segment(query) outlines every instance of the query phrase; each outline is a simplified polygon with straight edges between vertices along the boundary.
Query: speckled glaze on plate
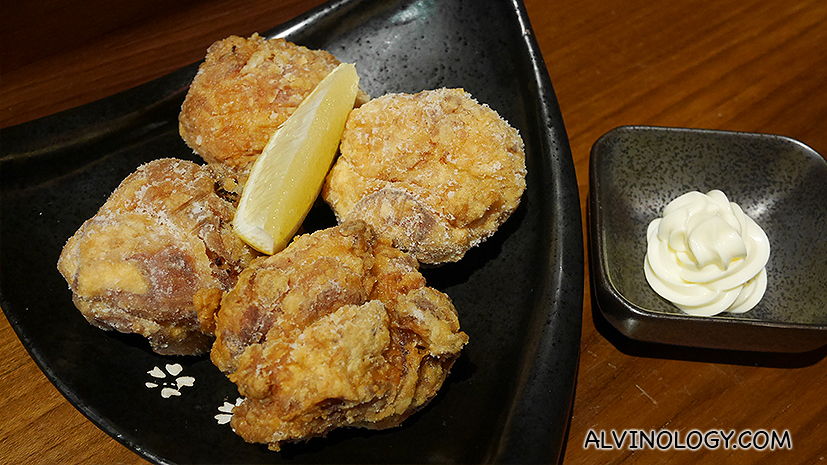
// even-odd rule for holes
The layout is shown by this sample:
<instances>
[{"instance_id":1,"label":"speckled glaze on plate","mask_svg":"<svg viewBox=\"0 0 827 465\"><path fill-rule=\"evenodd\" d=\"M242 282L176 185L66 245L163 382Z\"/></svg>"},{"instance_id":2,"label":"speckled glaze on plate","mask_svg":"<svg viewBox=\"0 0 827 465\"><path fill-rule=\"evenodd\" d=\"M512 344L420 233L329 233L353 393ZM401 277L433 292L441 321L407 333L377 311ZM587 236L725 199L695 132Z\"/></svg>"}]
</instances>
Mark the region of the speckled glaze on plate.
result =
<instances>
[{"instance_id":1,"label":"speckled glaze on plate","mask_svg":"<svg viewBox=\"0 0 827 465\"><path fill-rule=\"evenodd\" d=\"M85 106L1 131L0 304L20 339L47 376L74 405L103 430L150 461L160 463L472 463L492 462L555 463L562 449L572 401L579 348L583 295L583 251L578 192L570 150L554 92L522 3L505 0L459 0L423 1L346 0L328 3L265 34L330 51L343 61L356 63L363 87L374 97L390 92L413 92L436 87L461 87L494 109L520 131L527 146L528 186L519 208L492 238L472 250L458 263L422 270L430 285L449 294L471 339L434 402L396 428L383 431L345 429L273 452L261 445L247 444L215 418L224 402L235 402L237 388L204 357L162 357L151 352L143 338L98 330L87 323L71 303L71 294L55 266L64 241L97 210L120 181L142 163L160 157L195 158L178 136L177 115L198 63L130 91ZM320 205L304 223L307 230L333 225L331 209ZM187 377L195 378L192 386L176 384Z\"/></svg>"},{"instance_id":2,"label":"speckled glaze on plate","mask_svg":"<svg viewBox=\"0 0 827 465\"><path fill-rule=\"evenodd\" d=\"M786 137L774 135L694 129L628 126L614 129L596 141L591 151L589 215L591 277L600 310L609 322L628 337L645 341L709 348L785 352L803 352L827 344L827 291L827 164L820 155L800 142ZM748 313L699 317L686 315L652 290L644 278L643 265L646 249L646 227L671 200L688 191L695 190L705 193L713 189L720 189L764 229L770 239L771 253L767 266L768 288L761 302Z\"/></svg>"}]
</instances>

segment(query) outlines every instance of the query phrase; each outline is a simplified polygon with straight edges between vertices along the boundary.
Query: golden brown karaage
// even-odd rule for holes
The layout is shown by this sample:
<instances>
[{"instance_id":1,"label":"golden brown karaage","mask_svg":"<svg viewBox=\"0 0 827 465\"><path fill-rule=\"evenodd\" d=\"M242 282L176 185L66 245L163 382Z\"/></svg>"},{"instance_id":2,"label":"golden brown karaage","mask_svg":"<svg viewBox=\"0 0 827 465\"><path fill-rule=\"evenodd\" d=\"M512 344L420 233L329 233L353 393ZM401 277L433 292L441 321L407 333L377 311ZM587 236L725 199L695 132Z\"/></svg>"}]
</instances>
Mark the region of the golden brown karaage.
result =
<instances>
[{"instance_id":1,"label":"golden brown karaage","mask_svg":"<svg viewBox=\"0 0 827 465\"><path fill-rule=\"evenodd\" d=\"M231 36L212 44L188 91L179 116L179 132L188 146L209 163L217 162L238 166L249 166L260 153L276 130L295 110L316 85L341 62L326 51L308 49L277 38L267 40L255 33L249 38ZM369 99L367 95L361 90L357 96L357 105Z\"/></svg>"},{"instance_id":2,"label":"golden brown karaage","mask_svg":"<svg viewBox=\"0 0 827 465\"><path fill-rule=\"evenodd\" d=\"M363 222L351 222L296 238L292 244L276 255L257 259L242 274L235 288L226 295L216 316L216 340L210 358L237 384L244 401L234 409L231 424L235 432L250 442L265 443L277 451L282 444L325 435L331 428L351 426L379 429L396 426L434 397L468 338L460 329L457 314L449 297L427 286L414 258L378 240L370 227ZM201 315L207 321L212 315Z\"/></svg>"},{"instance_id":3,"label":"golden brown karaage","mask_svg":"<svg viewBox=\"0 0 827 465\"><path fill-rule=\"evenodd\" d=\"M440 89L412 94L390 94L375 99L352 111L347 121L340 146L341 154L328 176L322 195L332 207L340 221L364 220L374 228L379 236L389 239L395 246L412 253L423 263L434 264L460 260L470 248L492 235L517 207L525 187L526 168L523 142L517 131L489 107L478 103L463 89Z\"/></svg>"},{"instance_id":4,"label":"golden brown karaage","mask_svg":"<svg viewBox=\"0 0 827 465\"><path fill-rule=\"evenodd\" d=\"M143 165L125 179L93 217L85 222L67 242L58 261L58 268L72 290L74 303L88 321L97 327L141 334L148 339L154 351L163 354L198 354L210 350L212 336L204 333L197 316L196 307L216 308L222 294L232 288L242 270L256 255L232 231L231 222L235 210L231 202L218 195L229 193L219 186L231 182L217 173L227 173L223 167L214 170L183 160L161 159Z\"/></svg>"}]
</instances>

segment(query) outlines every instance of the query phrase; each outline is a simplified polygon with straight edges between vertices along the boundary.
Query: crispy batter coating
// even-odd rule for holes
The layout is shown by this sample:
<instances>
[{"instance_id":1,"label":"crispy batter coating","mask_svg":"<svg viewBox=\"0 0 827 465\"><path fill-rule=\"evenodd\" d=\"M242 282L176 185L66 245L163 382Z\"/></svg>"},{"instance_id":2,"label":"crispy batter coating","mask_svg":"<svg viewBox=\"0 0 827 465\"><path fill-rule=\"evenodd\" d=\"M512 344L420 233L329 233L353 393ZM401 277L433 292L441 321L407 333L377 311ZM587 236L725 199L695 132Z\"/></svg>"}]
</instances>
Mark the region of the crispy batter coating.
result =
<instances>
[{"instance_id":1,"label":"crispy batter coating","mask_svg":"<svg viewBox=\"0 0 827 465\"><path fill-rule=\"evenodd\" d=\"M517 132L492 109L478 103L462 89L439 89L415 94L390 94L375 99L352 111L347 121L340 148L341 154L328 176L322 195L332 207L340 221L364 220L397 247L412 253L423 263L434 264L459 260L471 248L493 234L517 207L525 187L526 168L523 141Z\"/></svg>"},{"instance_id":2,"label":"crispy batter coating","mask_svg":"<svg viewBox=\"0 0 827 465\"><path fill-rule=\"evenodd\" d=\"M210 358L236 383L245 400L233 410L232 427L244 440L266 444L277 451L282 444L324 435L333 428L347 426L381 429L397 425L436 395L468 336L460 330L457 314L449 297L427 286L413 257L377 240L371 228L362 222L352 222L296 238L282 253L258 259L242 274L235 288L225 296L216 320L216 340Z\"/></svg>"},{"instance_id":3,"label":"crispy batter coating","mask_svg":"<svg viewBox=\"0 0 827 465\"><path fill-rule=\"evenodd\" d=\"M254 33L250 38L232 36L216 42L209 47L206 57L191 85L179 114L179 131L186 144L209 163L217 162L239 166L248 166L259 155L274 132L295 110L316 85L340 63L334 56L325 51L312 50L277 38L268 40ZM364 92L359 92L357 104L369 99Z\"/></svg>"},{"instance_id":4,"label":"crispy batter coating","mask_svg":"<svg viewBox=\"0 0 827 465\"><path fill-rule=\"evenodd\" d=\"M220 179L213 177L210 170L188 161L169 159L160 159L141 166L121 183L94 217L86 221L67 242L58 261L58 268L72 290L75 305L90 323L100 328L137 333L147 337L154 351L163 354L191 355L208 351L213 337L203 332L196 312L196 306L217 306L221 294L232 288L242 270L256 255L230 229L235 207L215 192Z\"/></svg>"}]
</instances>

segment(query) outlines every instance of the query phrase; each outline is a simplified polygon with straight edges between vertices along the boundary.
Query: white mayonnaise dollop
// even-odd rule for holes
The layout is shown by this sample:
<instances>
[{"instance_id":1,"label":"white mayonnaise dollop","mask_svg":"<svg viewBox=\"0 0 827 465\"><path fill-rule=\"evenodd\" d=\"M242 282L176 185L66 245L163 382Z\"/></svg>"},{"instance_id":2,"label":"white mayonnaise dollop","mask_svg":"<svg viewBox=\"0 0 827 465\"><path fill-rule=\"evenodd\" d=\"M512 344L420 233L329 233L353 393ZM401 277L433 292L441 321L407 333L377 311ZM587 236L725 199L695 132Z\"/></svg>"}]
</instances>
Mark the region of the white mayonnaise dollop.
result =
<instances>
[{"instance_id":1,"label":"white mayonnaise dollop","mask_svg":"<svg viewBox=\"0 0 827 465\"><path fill-rule=\"evenodd\" d=\"M769 241L764 231L721 191L713 190L706 194L694 191L676 198L663 209L663 217L654 220L648 225L647 237L648 243L644 269L646 278L652 288L660 295L688 314L710 316L723 312L742 313L751 309L761 300L767 285L766 266L770 251Z\"/></svg>"}]
</instances>

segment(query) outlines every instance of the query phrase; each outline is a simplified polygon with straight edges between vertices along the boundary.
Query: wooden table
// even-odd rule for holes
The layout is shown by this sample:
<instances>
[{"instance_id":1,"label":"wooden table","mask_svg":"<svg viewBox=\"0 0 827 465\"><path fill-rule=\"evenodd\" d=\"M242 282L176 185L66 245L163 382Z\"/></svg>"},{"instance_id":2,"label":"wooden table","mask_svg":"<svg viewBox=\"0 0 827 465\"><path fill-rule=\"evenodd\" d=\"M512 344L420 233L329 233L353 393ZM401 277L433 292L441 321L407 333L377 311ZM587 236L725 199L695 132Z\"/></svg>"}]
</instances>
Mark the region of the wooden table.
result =
<instances>
[{"instance_id":1,"label":"wooden table","mask_svg":"<svg viewBox=\"0 0 827 465\"><path fill-rule=\"evenodd\" d=\"M561 106L575 162L584 217L587 196L589 149L598 136L617 126L631 124L693 127L775 133L798 139L827 155L827 1L815 0L583 0L575 2L527 0L527 8ZM827 350L798 355L737 354L700 350L675 350L626 340L594 314L587 281L577 390L563 464L629 463L768 463L804 464L827 463ZM166 2L158 0L130 2L39 0L2 6L2 87L0 127L19 123L92 101L160 76L199 59L212 41L227 35L263 31L318 4L320 0ZM76 411L41 374L2 316L0 320L0 426L0 456L5 463L143 463L142 459L103 433ZM595 440L602 433L610 446L612 429L617 432L671 430L684 442L691 431L753 432L759 447L763 433L788 431L793 450L748 450L719 447L681 450L636 449L628 436L621 447L608 450Z\"/></svg>"}]
</instances>

